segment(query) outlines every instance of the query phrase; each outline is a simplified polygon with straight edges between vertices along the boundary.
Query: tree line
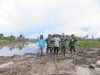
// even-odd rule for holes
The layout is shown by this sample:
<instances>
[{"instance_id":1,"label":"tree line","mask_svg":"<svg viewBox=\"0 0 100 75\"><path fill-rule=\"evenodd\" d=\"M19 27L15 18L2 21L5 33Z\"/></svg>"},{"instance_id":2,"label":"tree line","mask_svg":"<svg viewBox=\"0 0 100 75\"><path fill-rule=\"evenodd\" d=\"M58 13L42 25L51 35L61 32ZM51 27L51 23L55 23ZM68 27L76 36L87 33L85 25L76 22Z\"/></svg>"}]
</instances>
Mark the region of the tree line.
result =
<instances>
[{"instance_id":1,"label":"tree line","mask_svg":"<svg viewBox=\"0 0 100 75\"><path fill-rule=\"evenodd\" d=\"M4 34L0 34L0 40L4 40L15 41L23 41L28 40L28 38L24 38L26 37L21 34L18 36L11 35L9 36L4 36Z\"/></svg>"}]
</instances>

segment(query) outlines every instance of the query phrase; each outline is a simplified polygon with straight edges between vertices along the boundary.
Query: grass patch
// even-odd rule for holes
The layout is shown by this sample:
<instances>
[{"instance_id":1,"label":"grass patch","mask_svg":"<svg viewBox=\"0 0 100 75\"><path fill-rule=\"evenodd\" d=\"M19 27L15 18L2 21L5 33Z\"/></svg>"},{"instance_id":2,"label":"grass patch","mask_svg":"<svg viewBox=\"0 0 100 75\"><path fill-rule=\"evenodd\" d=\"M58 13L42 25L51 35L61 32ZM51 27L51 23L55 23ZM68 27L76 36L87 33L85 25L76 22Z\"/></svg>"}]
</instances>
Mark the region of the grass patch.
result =
<instances>
[{"instance_id":1,"label":"grass patch","mask_svg":"<svg viewBox=\"0 0 100 75\"><path fill-rule=\"evenodd\" d=\"M98 40L88 39L84 39L82 40L78 40L77 45L78 48L85 47L90 47L93 46L91 47L95 46L100 47L100 41Z\"/></svg>"}]
</instances>

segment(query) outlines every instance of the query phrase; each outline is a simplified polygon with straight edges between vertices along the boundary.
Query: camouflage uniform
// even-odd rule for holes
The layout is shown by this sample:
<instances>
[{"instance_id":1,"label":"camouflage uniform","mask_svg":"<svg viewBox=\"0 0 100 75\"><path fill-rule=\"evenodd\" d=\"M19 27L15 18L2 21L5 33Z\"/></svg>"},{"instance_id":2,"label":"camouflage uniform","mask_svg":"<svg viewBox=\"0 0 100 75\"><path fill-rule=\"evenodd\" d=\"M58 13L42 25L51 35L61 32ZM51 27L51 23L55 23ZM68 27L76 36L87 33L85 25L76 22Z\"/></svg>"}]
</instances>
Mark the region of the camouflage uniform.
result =
<instances>
[{"instance_id":1,"label":"camouflage uniform","mask_svg":"<svg viewBox=\"0 0 100 75\"><path fill-rule=\"evenodd\" d=\"M75 38L71 38L69 42L70 51L72 54L73 51L76 52L75 48L76 46L77 39Z\"/></svg>"},{"instance_id":2,"label":"camouflage uniform","mask_svg":"<svg viewBox=\"0 0 100 75\"><path fill-rule=\"evenodd\" d=\"M66 51L66 47L68 39L66 38L61 38L61 43L60 41L61 45L61 53L65 55Z\"/></svg>"},{"instance_id":3,"label":"camouflage uniform","mask_svg":"<svg viewBox=\"0 0 100 75\"><path fill-rule=\"evenodd\" d=\"M46 40L47 44L46 53L47 55L50 49L50 54L52 55L53 43L53 41L51 37L48 37Z\"/></svg>"}]
</instances>

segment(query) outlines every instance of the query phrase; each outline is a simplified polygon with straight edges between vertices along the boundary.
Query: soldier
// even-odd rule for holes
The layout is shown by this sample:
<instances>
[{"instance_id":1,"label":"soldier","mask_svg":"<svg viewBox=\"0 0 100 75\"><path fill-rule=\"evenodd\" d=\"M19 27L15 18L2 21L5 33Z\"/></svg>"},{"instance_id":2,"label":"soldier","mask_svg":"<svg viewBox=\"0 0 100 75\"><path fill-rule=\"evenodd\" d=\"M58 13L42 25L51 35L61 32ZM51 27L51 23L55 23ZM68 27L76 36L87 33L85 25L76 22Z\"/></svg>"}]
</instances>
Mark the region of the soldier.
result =
<instances>
[{"instance_id":1,"label":"soldier","mask_svg":"<svg viewBox=\"0 0 100 75\"><path fill-rule=\"evenodd\" d=\"M65 36L63 32L63 35L62 35L60 43L61 43L61 54L64 54L65 57L66 51L66 47L68 39L68 36Z\"/></svg>"},{"instance_id":2,"label":"soldier","mask_svg":"<svg viewBox=\"0 0 100 75\"><path fill-rule=\"evenodd\" d=\"M53 42L53 38L52 40L51 34L49 34L47 39L46 40L47 46L46 51L46 53L47 55L50 50L50 55L52 56Z\"/></svg>"},{"instance_id":3,"label":"soldier","mask_svg":"<svg viewBox=\"0 0 100 75\"><path fill-rule=\"evenodd\" d=\"M76 53L76 49L75 51L76 45L77 39L76 39L74 34L72 34L69 42L70 51L72 54L72 52Z\"/></svg>"}]
</instances>

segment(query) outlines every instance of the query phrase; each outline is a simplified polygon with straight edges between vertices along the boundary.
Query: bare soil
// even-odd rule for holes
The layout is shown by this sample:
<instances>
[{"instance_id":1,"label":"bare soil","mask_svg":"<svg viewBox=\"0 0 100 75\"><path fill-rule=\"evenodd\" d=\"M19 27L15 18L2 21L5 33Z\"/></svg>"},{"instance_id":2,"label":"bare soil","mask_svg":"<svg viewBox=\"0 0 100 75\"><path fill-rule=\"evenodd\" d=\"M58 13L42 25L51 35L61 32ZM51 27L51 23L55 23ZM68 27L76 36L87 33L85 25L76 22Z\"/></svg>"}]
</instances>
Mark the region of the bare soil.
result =
<instances>
[{"instance_id":1,"label":"bare soil","mask_svg":"<svg viewBox=\"0 0 100 75\"><path fill-rule=\"evenodd\" d=\"M68 52L64 58L64 56L60 54L57 56L51 56L53 57L47 56L37 57L36 55L28 54L27 54L23 56L19 56L5 57L0 57L0 75L100 75L100 68L96 67L95 69L90 69L89 66L91 64L95 64L97 60L100 60L100 48L80 48L82 49L77 49L77 53L73 55L69 53Z\"/></svg>"}]
</instances>

